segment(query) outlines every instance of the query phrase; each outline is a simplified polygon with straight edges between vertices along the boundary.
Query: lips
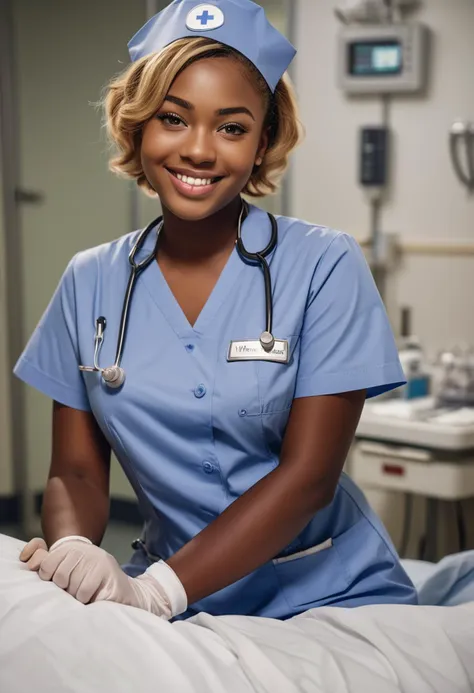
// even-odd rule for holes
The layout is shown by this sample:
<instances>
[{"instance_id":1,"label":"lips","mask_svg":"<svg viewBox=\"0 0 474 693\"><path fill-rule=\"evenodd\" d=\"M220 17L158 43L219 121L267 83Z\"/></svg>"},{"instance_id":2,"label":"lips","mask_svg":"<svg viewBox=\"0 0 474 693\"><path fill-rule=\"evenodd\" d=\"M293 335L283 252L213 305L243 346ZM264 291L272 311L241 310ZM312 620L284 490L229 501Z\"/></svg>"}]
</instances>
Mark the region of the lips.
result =
<instances>
[{"instance_id":1,"label":"lips","mask_svg":"<svg viewBox=\"0 0 474 693\"><path fill-rule=\"evenodd\" d=\"M208 178L190 176L171 169L166 168L172 182L177 191L187 197L194 197L203 196L213 191L222 179L224 177L206 177Z\"/></svg>"},{"instance_id":2,"label":"lips","mask_svg":"<svg viewBox=\"0 0 474 693\"><path fill-rule=\"evenodd\" d=\"M209 184L217 182L225 176L211 175L207 172L196 172L188 170L167 168L168 172L180 180L192 185L201 184Z\"/></svg>"}]
</instances>

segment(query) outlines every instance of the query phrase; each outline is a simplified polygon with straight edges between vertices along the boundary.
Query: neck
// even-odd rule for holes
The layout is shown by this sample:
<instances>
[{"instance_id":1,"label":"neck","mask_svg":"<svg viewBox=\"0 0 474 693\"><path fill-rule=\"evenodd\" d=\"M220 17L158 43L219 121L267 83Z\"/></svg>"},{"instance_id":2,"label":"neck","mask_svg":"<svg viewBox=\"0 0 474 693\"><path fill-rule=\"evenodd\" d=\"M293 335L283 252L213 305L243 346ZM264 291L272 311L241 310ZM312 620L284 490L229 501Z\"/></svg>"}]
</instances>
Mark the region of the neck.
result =
<instances>
[{"instance_id":1,"label":"neck","mask_svg":"<svg viewBox=\"0 0 474 693\"><path fill-rule=\"evenodd\" d=\"M227 252L234 246L237 234L238 222L241 211L242 203L241 198L237 197L228 205L205 219L194 221L183 220L176 216L168 209L163 206L163 227L160 233L159 254L179 262L197 262L206 260Z\"/></svg>"}]
</instances>

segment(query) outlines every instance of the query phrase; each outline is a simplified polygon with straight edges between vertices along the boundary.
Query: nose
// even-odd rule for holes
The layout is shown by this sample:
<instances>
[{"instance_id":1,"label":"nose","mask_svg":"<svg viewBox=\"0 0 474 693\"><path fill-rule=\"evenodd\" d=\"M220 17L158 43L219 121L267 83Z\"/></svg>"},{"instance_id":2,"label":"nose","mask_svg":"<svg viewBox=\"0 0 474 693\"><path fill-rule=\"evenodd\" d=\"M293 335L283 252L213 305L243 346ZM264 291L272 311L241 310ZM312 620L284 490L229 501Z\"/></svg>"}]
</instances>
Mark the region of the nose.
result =
<instances>
[{"instance_id":1,"label":"nose","mask_svg":"<svg viewBox=\"0 0 474 693\"><path fill-rule=\"evenodd\" d=\"M213 165L216 159L215 143L213 135L204 127L198 128L190 128L187 137L182 143L180 150L181 159L191 162L196 166L209 165Z\"/></svg>"}]
</instances>

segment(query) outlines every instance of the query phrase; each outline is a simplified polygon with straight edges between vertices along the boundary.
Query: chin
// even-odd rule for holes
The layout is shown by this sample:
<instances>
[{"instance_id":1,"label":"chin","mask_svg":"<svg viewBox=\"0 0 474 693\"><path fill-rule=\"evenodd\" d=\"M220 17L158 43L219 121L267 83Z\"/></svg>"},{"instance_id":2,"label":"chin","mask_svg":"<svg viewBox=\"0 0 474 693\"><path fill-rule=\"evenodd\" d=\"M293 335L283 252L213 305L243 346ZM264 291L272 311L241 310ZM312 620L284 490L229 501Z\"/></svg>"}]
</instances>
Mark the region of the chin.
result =
<instances>
[{"instance_id":1,"label":"chin","mask_svg":"<svg viewBox=\"0 0 474 693\"><path fill-rule=\"evenodd\" d=\"M194 222L201 221L213 215L214 211L218 211L211 208L198 210L197 209L189 210L168 206L169 211L176 217L183 221Z\"/></svg>"},{"instance_id":2,"label":"chin","mask_svg":"<svg viewBox=\"0 0 474 693\"><path fill-rule=\"evenodd\" d=\"M241 193L238 191L230 197L226 195L225 198L212 196L202 199L190 199L183 196L178 196L174 195L170 196L165 195L160 198L163 206L171 212L176 217L185 221L200 221L217 213L231 203Z\"/></svg>"}]
</instances>

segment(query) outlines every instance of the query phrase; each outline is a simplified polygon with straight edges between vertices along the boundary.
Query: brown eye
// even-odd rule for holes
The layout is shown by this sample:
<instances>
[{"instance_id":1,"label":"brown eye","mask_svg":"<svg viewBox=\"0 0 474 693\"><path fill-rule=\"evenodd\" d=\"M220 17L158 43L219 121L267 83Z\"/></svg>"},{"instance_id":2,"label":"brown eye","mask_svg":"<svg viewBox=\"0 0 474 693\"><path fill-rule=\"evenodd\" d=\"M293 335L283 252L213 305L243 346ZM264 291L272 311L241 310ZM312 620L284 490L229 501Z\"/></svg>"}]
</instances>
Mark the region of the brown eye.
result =
<instances>
[{"instance_id":1,"label":"brown eye","mask_svg":"<svg viewBox=\"0 0 474 693\"><path fill-rule=\"evenodd\" d=\"M184 122L178 115L170 113L164 113L166 114L161 114L157 116L158 119L163 122L169 125L173 126L177 126L181 124L184 124Z\"/></svg>"},{"instance_id":2,"label":"brown eye","mask_svg":"<svg viewBox=\"0 0 474 693\"><path fill-rule=\"evenodd\" d=\"M222 127L221 130L225 132L226 133L224 134L241 136L247 132L247 130L240 125L236 123L231 123Z\"/></svg>"}]
</instances>

